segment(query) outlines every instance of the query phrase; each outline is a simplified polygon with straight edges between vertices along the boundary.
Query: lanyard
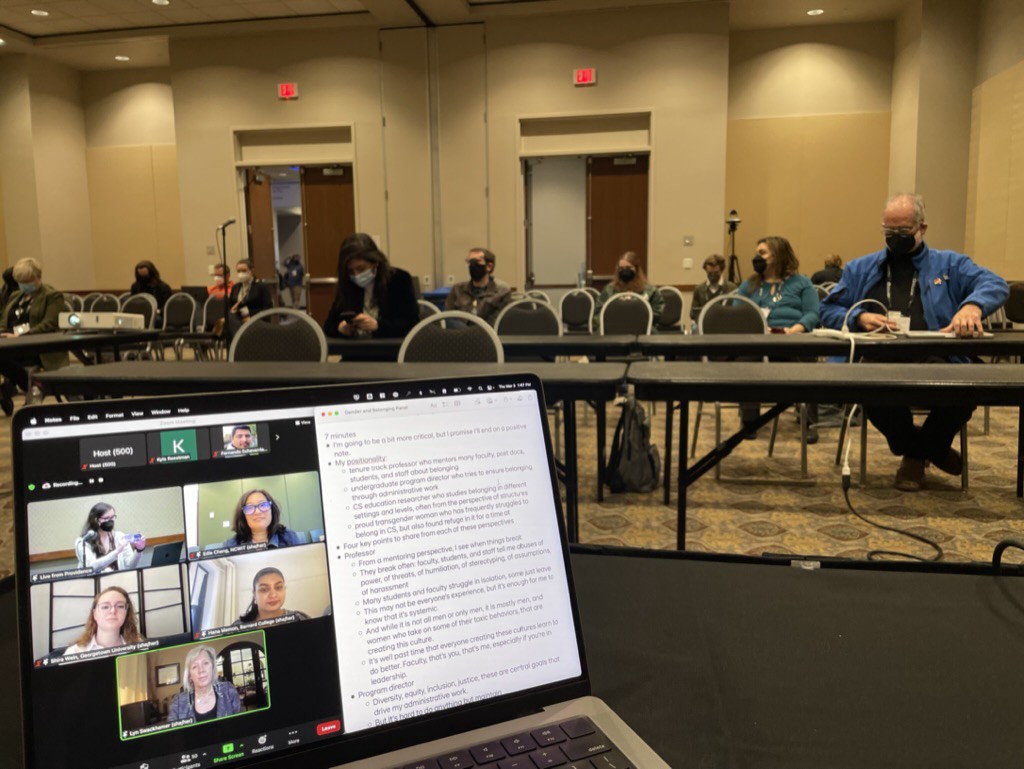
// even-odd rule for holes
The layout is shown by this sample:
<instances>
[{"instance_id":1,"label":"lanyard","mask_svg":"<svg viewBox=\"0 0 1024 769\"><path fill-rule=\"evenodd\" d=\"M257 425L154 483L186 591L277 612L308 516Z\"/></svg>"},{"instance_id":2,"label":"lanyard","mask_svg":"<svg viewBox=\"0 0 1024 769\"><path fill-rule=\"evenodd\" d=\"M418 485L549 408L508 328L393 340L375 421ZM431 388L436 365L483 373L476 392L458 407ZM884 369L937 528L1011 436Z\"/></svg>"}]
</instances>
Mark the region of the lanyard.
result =
<instances>
[{"instance_id":1,"label":"lanyard","mask_svg":"<svg viewBox=\"0 0 1024 769\"><path fill-rule=\"evenodd\" d=\"M892 310L892 274L891 267L887 265L886 276L886 306L888 310ZM912 280L907 308L908 316L909 316L915 293L918 283L918 274L916 271L913 275Z\"/></svg>"}]
</instances>

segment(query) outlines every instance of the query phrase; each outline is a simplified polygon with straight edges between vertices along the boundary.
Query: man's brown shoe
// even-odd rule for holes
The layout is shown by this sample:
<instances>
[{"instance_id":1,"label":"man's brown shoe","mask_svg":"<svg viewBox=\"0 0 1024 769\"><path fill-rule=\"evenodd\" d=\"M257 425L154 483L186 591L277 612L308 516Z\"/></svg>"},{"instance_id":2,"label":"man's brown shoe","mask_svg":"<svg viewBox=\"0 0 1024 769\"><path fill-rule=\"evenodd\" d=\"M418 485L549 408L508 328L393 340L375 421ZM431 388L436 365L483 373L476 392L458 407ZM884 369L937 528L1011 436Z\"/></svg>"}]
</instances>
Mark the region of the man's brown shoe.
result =
<instances>
[{"instance_id":1,"label":"man's brown shoe","mask_svg":"<svg viewBox=\"0 0 1024 769\"><path fill-rule=\"evenodd\" d=\"M924 487L925 461L918 459L904 457L896 474L894 484L895 488L904 491L919 491Z\"/></svg>"},{"instance_id":2,"label":"man's brown shoe","mask_svg":"<svg viewBox=\"0 0 1024 769\"><path fill-rule=\"evenodd\" d=\"M949 475L958 476L962 474L963 470L963 463L961 455L959 452L951 448L945 457L940 461L933 461L932 463L936 468Z\"/></svg>"}]
</instances>

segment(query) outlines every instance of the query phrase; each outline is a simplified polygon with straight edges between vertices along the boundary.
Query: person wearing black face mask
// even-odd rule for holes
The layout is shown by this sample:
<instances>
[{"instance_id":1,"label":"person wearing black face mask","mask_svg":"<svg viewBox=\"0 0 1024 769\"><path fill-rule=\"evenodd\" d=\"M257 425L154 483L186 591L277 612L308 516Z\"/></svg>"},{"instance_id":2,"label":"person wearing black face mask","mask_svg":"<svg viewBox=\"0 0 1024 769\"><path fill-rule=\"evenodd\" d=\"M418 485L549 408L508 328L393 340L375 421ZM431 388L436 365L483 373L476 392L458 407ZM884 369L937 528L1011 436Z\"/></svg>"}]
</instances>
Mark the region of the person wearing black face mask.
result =
<instances>
[{"instance_id":1,"label":"person wearing black face mask","mask_svg":"<svg viewBox=\"0 0 1024 769\"><path fill-rule=\"evenodd\" d=\"M167 300L172 295L172 288L160 278L160 274L154 263L148 260L142 260L135 267L135 280L129 289L132 295L144 293L152 295L156 299L157 307L157 324L159 327L163 308Z\"/></svg>"},{"instance_id":2,"label":"person wearing black face mask","mask_svg":"<svg viewBox=\"0 0 1024 769\"><path fill-rule=\"evenodd\" d=\"M133 569L137 567L146 544L146 538L140 534L126 534L115 529L117 514L114 507L104 502L98 502L90 509L80 537L75 540L75 550L79 568L91 568L97 574L106 571Z\"/></svg>"},{"instance_id":3,"label":"person wearing black face mask","mask_svg":"<svg viewBox=\"0 0 1024 769\"><path fill-rule=\"evenodd\" d=\"M485 248L475 248L470 250L466 260L470 280L455 284L449 293L445 305L446 311L458 310L474 314L493 325L502 308L511 301L511 289L508 284L493 277L496 260L495 254Z\"/></svg>"},{"instance_id":4,"label":"person wearing black face mask","mask_svg":"<svg viewBox=\"0 0 1024 769\"><path fill-rule=\"evenodd\" d=\"M821 315L824 326L841 330L849 309L860 300L874 299L888 309L909 318L910 329L940 331L967 338L983 332L982 319L999 308L1010 294L1006 281L991 271L979 266L967 256L953 251L932 249L923 240L928 226L923 201L919 195L903 193L891 197L884 210L882 226L885 248L849 262L840 281L822 302ZM864 409L869 420L886 438L891 452L902 459L895 478L895 488L916 492L925 485L925 467L928 462L949 475L962 474L962 457L951 446L953 439L975 410L972 405L932 408L921 427L915 425L909 407L875 406ZM848 328L859 331L895 330L899 327L873 303L862 305L849 314ZM950 362L968 362L967 356L956 356Z\"/></svg>"},{"instance_id":5,"label":"person wearing black face mask","mask_svg":"<svg viewBox=\"0 0 1024 769\"><path fill-rule=\"evenodd\" d=\"M646 298L651 307L652 313L652 325L657 324L665 305L664 298L654 285L648 283L639 259L635 252L627 251L622 256L617 263L615 279L605 286L595 304L594 315L595 319L600 317L602 306L613 296L619 293L630 292L642 295Z\"/></svg>"}]
</instances>

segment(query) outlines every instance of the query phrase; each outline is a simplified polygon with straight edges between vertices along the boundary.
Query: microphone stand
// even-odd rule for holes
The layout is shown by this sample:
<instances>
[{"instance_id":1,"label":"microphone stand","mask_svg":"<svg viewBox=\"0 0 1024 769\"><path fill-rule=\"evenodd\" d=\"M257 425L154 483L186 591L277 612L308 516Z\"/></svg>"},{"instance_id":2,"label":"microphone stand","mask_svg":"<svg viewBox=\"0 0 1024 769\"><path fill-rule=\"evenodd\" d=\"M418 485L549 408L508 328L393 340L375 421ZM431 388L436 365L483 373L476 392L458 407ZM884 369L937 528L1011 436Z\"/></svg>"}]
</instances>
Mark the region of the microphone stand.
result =
<instances>
[{"instance_id":1,"label":"microphone stand","mask_svg":"<svg viewBox=\"0 0 1024 769\"><path fill-rule=\"evenodd\" d=\"M221 258L222 274L224 277L224 282L223 286L224 292L223 321L223 325L222 334L228 334L228 324L230 312L230 293L228 287L228 277L226 251L226 231L227 227L234 223L233 219L225 223L220 227L221 243Z\"/></svg>"},{"instance_id":2,"label":"microphone stand","mask_svg":"<svg viewBox=\"0 0 1024 769\"><path fill-rule=\"evenodd\" d=\"M730 252L728 270L728 281L738 286L742 279L738 259L735 253L735 241L736 233L740 220L737 216L737 212L733 209L726 220L728 227L728 231L730 238Z\"/></svg>"}]
</instances>

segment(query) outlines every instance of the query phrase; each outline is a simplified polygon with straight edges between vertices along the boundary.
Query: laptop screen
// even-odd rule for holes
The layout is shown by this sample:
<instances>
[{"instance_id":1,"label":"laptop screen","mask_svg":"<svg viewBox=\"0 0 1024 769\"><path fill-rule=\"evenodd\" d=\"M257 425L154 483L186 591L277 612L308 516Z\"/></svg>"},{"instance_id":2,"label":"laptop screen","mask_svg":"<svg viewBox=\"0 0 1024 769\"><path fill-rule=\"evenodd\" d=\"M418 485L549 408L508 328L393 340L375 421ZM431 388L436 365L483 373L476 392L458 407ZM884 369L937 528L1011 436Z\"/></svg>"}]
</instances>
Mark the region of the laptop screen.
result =
<instances>
[{"instance_id":1,"label":"laptop screen","mask_svg":"<svg viewBox=\"0 0 1024 769\"><path fill-rule=\"evenodd\" d=\"M531 375L88 403L26 409L14 421L14 447L26 752L30 767L190 767L272 765L304 755L311 766L337 764L457 731L556 701L587 685L540 385Z\"/></svg>"}]
</instances>

